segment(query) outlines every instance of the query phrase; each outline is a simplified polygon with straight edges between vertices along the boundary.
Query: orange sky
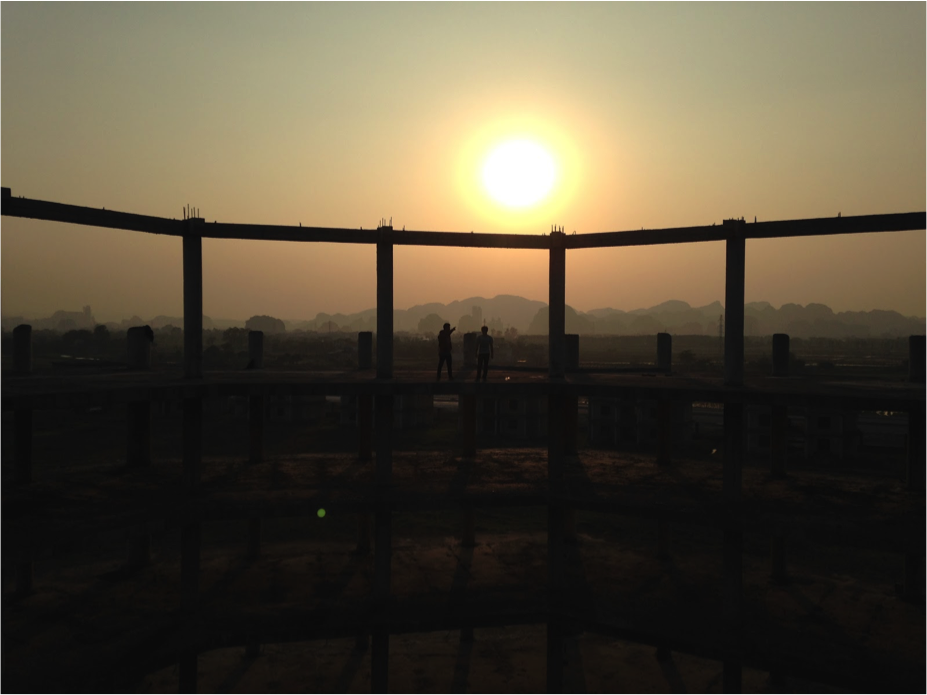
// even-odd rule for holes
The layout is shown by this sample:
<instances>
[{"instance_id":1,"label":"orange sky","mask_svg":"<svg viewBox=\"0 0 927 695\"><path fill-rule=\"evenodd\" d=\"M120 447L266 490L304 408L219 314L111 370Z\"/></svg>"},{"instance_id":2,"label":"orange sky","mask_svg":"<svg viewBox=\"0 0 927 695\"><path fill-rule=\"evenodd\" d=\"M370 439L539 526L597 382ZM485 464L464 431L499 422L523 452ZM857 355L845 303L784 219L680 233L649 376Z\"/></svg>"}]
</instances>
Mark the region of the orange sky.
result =
<instances>
[{"instance_id":1,"label":"orange sky","mask_svg":"<svg viewBox=\"0 0 927 695\"><path fill-rule=\"evenodd\" d=\"M925 4L804 5L574 4L2 4L2 185L25 197L179 218L184 204L197 205L208 220L368 228L384 216L409 229L543 234L555 223L578 233L709 224L734 216L764 220L921 211L925 205ZM38 316L91 304L98 319L182 313L181 241L125 232L2 218L2 312ZM907 315L925 315L925 233L919 232L748 243L745 299L775 304L821 302L839 310L895 309ZM207 240L204 244L204 311L212 317L243 318L259 313L296 319L375 306L374 248ZM578 309L647 307L672 298L700 305L724 298L722 244L570 252L567 267L567 302ZM547 258L543 252L400 248L396 252L395 307L507 293L547 301ZM541 206L504 215L479 187L479 168L492 145L511 137L530 137L545 145L559 164L559 184Z\"/></svg>"}]
</instances>

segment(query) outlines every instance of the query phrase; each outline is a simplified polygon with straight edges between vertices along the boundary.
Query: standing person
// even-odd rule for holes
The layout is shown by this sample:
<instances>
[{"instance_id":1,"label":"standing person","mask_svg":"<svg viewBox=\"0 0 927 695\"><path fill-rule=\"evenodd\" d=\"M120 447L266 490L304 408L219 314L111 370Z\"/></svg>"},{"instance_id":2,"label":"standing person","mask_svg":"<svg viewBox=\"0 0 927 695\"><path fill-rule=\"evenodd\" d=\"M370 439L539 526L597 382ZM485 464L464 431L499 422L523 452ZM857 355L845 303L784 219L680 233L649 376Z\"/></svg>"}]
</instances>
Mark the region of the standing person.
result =
<instances>
[{"instance_id":1,"label":"standing person","mask_svg":"<svg viewBox=\"0 0 927 695\"><path fill-rule=\"evenodd\" d=\"M488 326L481 327L482 334L478 336L476 340L477 346L477 356L478 360L476 381L480 380L480 374L482 369L482 380L486 382L489 360L494 356L493 339L488 333Z\"/></svg>"},{"instance_id":2,"label":"standing person","mask_svg":"<svg viewBox=\"0 0 927 695\"><path fill-rule=\"evenodd\" d=\"M457 328L451 328L449 323L445 323L443 329L438 333L439 361L437 373L437 380L440 380L442 368L446 360L449 380L453 380L452 365L452 352L451 335Z\"/></svg>"}]
</instances>

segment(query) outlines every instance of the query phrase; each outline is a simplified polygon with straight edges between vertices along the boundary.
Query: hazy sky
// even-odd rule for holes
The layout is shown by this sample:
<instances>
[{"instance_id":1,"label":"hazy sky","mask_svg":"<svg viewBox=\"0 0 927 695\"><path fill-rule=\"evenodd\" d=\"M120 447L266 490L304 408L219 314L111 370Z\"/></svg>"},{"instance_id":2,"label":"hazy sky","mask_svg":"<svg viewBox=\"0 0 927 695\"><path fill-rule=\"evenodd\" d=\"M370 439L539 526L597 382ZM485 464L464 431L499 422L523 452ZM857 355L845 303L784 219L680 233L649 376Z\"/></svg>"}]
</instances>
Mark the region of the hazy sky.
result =
<instances>
[{"instance_id":1,"label":"hazy sky","mask_svg":"<svg viewBox=\"0 0 927 695\"><path fill-rule=\"evenodd\" d=\"M27 197L180 219L184 204L196 205L208 221L372 228L390 216L396 227L443 231L546 233L554 223L578 233L710 224L731 217L766 220L924 211L925 199L925 3L819 4L374 4L2 3L2 184ZM182 313L181 240L138 233L2 218L2 312L38 316L91 304L97 318ZM890 309L925 316L925 232L747 242L746 301L826 303L836 310ZM374 247L205 240L204 245L204 312L213 317L246 318L257 313L296 319L375 306ZM567 302L578 309L645 307L673 298L700 305L724 298L722 243L573 252L567 255ZM395 307L507 293L547 301L547 256L544 252L403 248L395 250ZM479 187L480 166L492 146L516 136L542 143L557 163L558 180L548 201L521 213L503 212Z\"/></svg>"}]
</instances>

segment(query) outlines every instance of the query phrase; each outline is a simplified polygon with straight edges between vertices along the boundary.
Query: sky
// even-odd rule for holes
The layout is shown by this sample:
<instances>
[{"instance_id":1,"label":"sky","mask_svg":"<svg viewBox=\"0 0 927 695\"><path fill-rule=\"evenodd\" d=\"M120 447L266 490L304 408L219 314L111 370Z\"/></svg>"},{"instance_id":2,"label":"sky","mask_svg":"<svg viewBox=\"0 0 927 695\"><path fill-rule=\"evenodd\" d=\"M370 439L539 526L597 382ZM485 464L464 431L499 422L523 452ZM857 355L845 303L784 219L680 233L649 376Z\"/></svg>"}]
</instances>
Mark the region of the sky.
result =
<instances>
[{"instance_id":1,"label":"sky","mask_svg":"<svg viewBox=\"0 0 927 695\"><path fill-rule=\"evenodd\" d=\"M555 223L576 234L712 224L733 217L775 220L925 211L925 3L566 4L364 3L3 3L0 13L0 177L16 196L174 218L194 204L208 221L374 228L382 217L415 230L546 233ZM3 314L37 318L90 304L97 319L182 314L181 241L176 238L4 217L0 229L0 299ZM747 242L745 301L825 303L836 311L884 309L925 317L925 231ZM293 320L375 307L375 250L372 246L204 240L204 313L214 318L246 318L260 313ZM724 245L711 243L568 252L566 302L580 311L609 307L631 310L678 298L698 307L724 298ZM547 302L548 258L542 250L396 248L394 307L506 293ZM530 140L548 152L556 172L549 197L530 207L506 209L483 188L483 165L495 146L514 140Z\"/></svg>"}]
</instances>

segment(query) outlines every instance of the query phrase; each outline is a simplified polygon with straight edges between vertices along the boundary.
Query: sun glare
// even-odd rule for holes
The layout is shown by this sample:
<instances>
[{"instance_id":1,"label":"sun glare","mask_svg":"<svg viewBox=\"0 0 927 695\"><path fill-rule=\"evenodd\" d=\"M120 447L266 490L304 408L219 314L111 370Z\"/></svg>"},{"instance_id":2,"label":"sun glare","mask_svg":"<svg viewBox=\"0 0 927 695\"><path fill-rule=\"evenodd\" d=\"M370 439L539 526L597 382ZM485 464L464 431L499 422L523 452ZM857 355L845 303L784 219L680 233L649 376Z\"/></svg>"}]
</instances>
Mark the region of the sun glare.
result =
<instances>
[{"instance_id":1,"label":"sun glare","mask_svg":"<svg viewBox=\"0 0 927 695\"><path fill-rule=\"evenodd\" d=\"M525 208L536 204L545 199L552 190L557 178L556 166L553 158L547 150L539 144L530 140L510 140L496 147L485 160L482 170L482 183L487 193L495 200L505 206L512 208Z\"/></svg>"}]
</instances>

